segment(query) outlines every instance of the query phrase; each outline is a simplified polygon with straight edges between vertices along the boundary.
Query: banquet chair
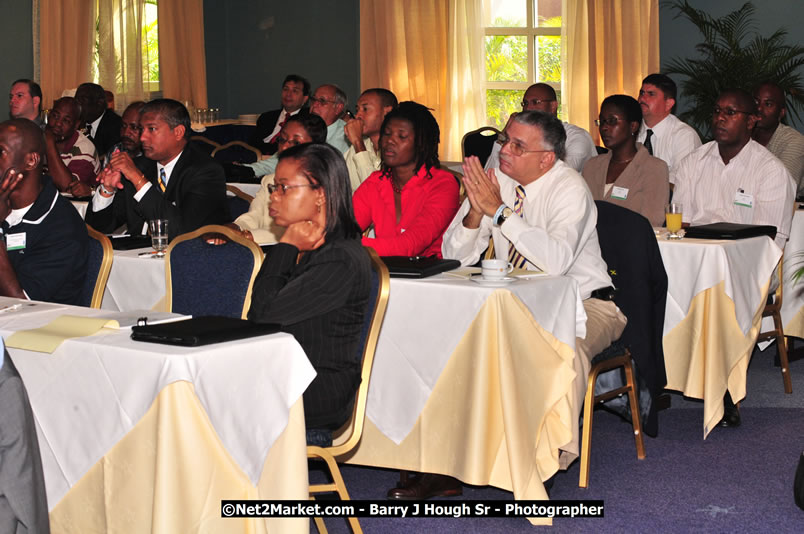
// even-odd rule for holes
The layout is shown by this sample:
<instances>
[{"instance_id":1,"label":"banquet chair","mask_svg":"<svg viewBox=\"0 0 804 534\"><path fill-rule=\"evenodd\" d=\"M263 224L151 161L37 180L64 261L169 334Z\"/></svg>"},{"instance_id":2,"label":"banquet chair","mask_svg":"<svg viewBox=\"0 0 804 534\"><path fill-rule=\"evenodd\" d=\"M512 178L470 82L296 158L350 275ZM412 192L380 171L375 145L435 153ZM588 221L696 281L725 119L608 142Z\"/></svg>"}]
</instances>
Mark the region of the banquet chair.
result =
<instances>
[{"instance_id":1,"label":"banquet chair","mask_svg":"<svg viewBox=\"0 0 804 534\"><path fill-rule=\"evenodd\" d=\"M461 144L463 157L473 156L477 156L484 167L491 153L500 131L493 127L486 126L466 133L463 137Z\"/></svg>"},{"instance_id":2,"label":"banquet chair","mask_svg":"<svg viewBox=\"0 0 804 534\"><path fill-rule=\"evenodd\" d=\"M82 290L79 305L100 309L104 293L113 262L113 251L110 239L87 224L87 230L90 237L88 251L87 273Z\"/></svg>"},{"instance_id":3,"label":"banquet chair","mask_svg":"<svg viewBox=\"0 0 804 534\"><path fill-rule=\"evenodd\" d=\"M643 424L647 433L654 436L658 432L657 399L666 384L662 338L667 292L667 277L653 230L648 220L636 212L604 201L595 201L598 218L596 226L603 259L606 263L613 284L618 290L614 301L629 321L619 340L593 358L584 405L581 463L579 487L588 487L593 411L594 405L627 394L627 404L609 406L631 421L634 431L638 459L644 459ZM623 373L609 372L622 367ZM599 393L595 394L596 383Z\"/></svg>"},{"instance_id":4,"label":"banquet chair","mask_svg":"<svg viewBox=\"0 0 804 534\"><path fill-rule=\"evenodd\" d=\"M786 337L784 333L783 324L781 316L783 284L783 275L784 253L779 261L776 273L779 283L774 294L769 299L762 312L762 317L773 317L774 328L768 331L760 332L757 338L757 342L763 341L775 338L783 380L785 393L792 394L792 386L789 365Z\"/></svg>"},{"instance_id":5,"label":"banquet chair","mask_svg":"<svg viewBox=\"0 0 804 534\"><path fill-rule=\"evenodd\" d=\"M254 197L244 192L237 187L229 184L227 184L226 189L231 195L227 195L227 200L231 219L234 220L242 214L248 211L252 201L254 200Z\"/></svg>"},{"instance_id":6,"label":"banquet chair","mask_svg":"<svg viewBox=\"0 0 804 534\"><path fill-rule=\"evenodd\" d=\"M599 403L627 394L629 399L631 419L636 442L637 456L640 460L645 458L645 452L638 400L636 395L637 387L633 369L633 362L630 351L618 340L592 359L583 408L583 425L581 451L581 462L579 480L579 487L584 488L588 487L589 479L589 466L591 451L592 422L594 406ZM601 394L595 394L595 384L600 373L623 367L626 379L625 385Z\"/></svg>"},{"instance_id":7,"label":"banquet chair","mask_svg":"<svg viewBox=\"0 0 804 534\"><path fill-rule=\"evenodd\" d=\"M191 136L190 140L199 148L207 154L210 155L214 152L213 151L221 146L220 144L205 137L196 135L198 136Z\"/></svg>"},{"instance_id":8,"label":"banquet chair","mask_svg":"<svg viewBox=\"0 0 804 534\"><path fill-rule=\"evenodd\" d=\"M336 492L342 501L350 499L335 458L346 455L356 447L361 440L364 423L369 382L378 339L388 301L390 288L390 279L387 267L372 248L364 247L371 260L372 272L371 287L368 305L361 334L360 355L362 361L361 370L361 381L355 399L352 418L340 429L334 433L333 445L325 447L311 445L307 447L308 458L319 458L325 462L332 478L333 483L311 484L309 489L312 500L314 494ZM357 519L351 516L348 520L354 533L363 533ZM315 522L319 532L328 532L322 519L317 517Z\"/></svg>"},{"instance_id":9,"label":"banquet chair","mask_svg":"<svg viewBox=\"0 0 804 534\"><path fill-rule=\"evenodd\" d=\"M250 306L252 286L263 260L263 253L258 245L230 228L217 225L208 225L191 232L177 236L168 247L165 264L166 272L166 311L197 316L214 315L245 319ZM224 244L211 244L206 234L214 234L223 239ZM212 273L221 273L217 277Z\"/></svg>"},{"instance_id":10,"label":"banquet chair","mask_svg":"<svg viewBox=\"0 0 804 534\"><path fill-rule=\"evenodd\" d=\"M235 140L218 147L212 151L211 156L220 163L231 163L236 161L243 163L253 163L262 159L262 154L260 150L249 145L243 141Z\"/></svg>"}]
</instances>

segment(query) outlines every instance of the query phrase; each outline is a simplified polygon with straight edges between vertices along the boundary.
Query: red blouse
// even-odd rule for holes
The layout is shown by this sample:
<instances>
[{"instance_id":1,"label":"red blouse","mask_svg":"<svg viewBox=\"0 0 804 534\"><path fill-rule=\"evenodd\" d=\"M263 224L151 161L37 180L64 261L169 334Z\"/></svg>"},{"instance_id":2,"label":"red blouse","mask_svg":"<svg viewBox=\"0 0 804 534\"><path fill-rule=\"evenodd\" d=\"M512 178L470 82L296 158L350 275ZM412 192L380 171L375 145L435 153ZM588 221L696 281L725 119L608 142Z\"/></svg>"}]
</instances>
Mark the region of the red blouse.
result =
<instances>
[{"instance_id":1,"label":"red blouse","mask_svg":"<svg viewBox=\"0 0 804 534\"><path fill-rule=\"evenodd\" d=\"M431 168L430 173L432 177L428 177L424 166L407 182L401 192L401 221L396 223L396 212L391 179L382 176L382 171L373 172L353 195L355 219L364 231L373 224L376 238L362 237L363 244L374 248L380 256L436 256L441 259L441 247L443 235L459 208L459 185L454 175L441 169Z\"/></svg>"}]
</instances>

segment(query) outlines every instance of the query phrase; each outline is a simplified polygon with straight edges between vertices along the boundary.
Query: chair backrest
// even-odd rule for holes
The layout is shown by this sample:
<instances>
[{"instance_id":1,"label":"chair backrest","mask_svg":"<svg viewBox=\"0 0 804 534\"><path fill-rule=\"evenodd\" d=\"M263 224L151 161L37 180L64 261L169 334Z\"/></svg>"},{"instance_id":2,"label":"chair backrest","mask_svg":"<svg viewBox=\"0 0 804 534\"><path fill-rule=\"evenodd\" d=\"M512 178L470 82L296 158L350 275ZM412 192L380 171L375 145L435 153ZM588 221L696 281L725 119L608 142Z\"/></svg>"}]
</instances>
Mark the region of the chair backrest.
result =
<instances>
[{"instance_id":1,"label":"chair backrest","mask_svg":"<svg viewBox=\"0 0 804 534\"><path fill-rule=\"evenodd\" d=\"M81 295L80 305L100 309L113 260L113 250L110 239L87 224L87 230L90 238L88 252L87 273Z\"/></svg>"},{"instance_id":2,"label":"chair backrest","mask_svg":"<svg viewBox=\"0 0 804 534\"><path fill-rule=\"evenodd\" d=\"M217 315L238 318L246 318L251 299L252 286L263 260L263 254L258 245L229 228L217 225L207 225L196 230L176 237L168 248L166 259L166 299L168 311L198 316L207 315ZM215 234L224 240L224 244L212 244L207 242L208 234Z\"/></svg>"},{"instance_id":3,"label":"chair backrest","mask_svg":"<svg viewBox=\"0 0 804 534\"><path fill-rule=\"evenodd\" d=\"M248 211L252 201L254 200L254 197L244 192L240 189L238 187L227 184L226 188L228 193L232 194L227 196L229 208L230 215L233 221L242 214Z\"/></svg>"},{"instance_id":4,"label":"chair backrest","mask_svg":"<svg viewBox=\"0 0 804 534\"><path fill-rule=\"evenodd\" d=\"M462 140L462 149L463 157L476 156L480 159L481 163L484 167L491 153L500 131L493 127L486 126L466 133Z\"/></svg>"},{"instance_id":5,"label":"chair backrest","mask_svg":"<svg viewBox=\"0 0 804 534\"><path fill-rule=\"evenodd\" d=\"M364 423L369 382L378 339L387 306L390 289L390 279L388 269L372 247L364 247L371 260L372 273L369 300L361 334L361 381L355 399L352 418L345 428L350 429L351 433L343 442L338 438L339 443L328 448L333 456L337 456L347 453L357 446L361 438Z\"/></svg>"},{"instance_id":6,"label":"chair backrest","mask_svg":"<svg viewBox=\"0 0 804 534\"><path fill-rule=\"evenodd\" d=\"M220 144L207 138L203 136L191 136L190 140L195 143L195 145L207 154L212 155L213 151L221 146Z\"/></svg>"},{"instance_id":7,"label":"chair backrest","mask_svg":"<svg viewBox=\"0 0 804 534\"><path fill-rule=\"evenodd\" d=\"M211 154L213 158L222 163L231 163L236 161L246 163L253 163L262 159L262 154L260 150L242 141L236 140L227 143L213 150Z\"/></svg>"}]
</instances>

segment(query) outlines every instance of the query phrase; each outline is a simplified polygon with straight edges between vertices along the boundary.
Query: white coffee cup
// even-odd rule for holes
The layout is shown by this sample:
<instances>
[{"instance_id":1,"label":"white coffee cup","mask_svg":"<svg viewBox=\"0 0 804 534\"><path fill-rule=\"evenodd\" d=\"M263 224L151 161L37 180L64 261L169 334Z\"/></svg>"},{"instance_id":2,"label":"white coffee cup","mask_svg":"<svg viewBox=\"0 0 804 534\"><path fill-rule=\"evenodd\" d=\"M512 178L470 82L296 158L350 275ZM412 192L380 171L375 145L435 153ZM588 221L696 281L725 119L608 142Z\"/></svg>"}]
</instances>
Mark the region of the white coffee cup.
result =
<instances>
[{"instance_id":1,"label":"white coffee cup","mask_svg":"<svg viewBox=\"0 0 804 534\"><path fill-rule=\"evenodd\" d=\"M481 264L481 271L483 279L492 280L499 280L503 278L513 270L513 265L505 260L497 259L491 259L487 260L483 260Z\"/></svg>"}]
</instances>

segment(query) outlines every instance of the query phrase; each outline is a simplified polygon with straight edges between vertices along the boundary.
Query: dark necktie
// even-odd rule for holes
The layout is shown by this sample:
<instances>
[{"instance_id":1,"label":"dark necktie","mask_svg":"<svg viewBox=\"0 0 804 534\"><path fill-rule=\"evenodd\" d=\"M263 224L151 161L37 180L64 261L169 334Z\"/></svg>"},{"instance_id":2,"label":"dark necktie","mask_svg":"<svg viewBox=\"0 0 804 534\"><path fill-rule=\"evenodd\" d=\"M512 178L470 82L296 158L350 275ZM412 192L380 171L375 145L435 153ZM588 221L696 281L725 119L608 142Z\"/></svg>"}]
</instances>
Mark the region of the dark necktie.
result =
<instances>
[{"instance_id":1,"label":"dark necktie","mask_svg":"<svg viewBox=\"0 0 804 534\"><path fill-rule=\"evenodd\" d=\"M646 133L646 137L645 140L643 144L644 146L648 151L651 156L653 155L653 149L652 145L651 138L652 137L654 132L650 129L647 129Z\"/></svg>"},{"instance_id":2,"label":"dark necktie","mask_svg":"<svg viewBox=\"0 0 804 534\"><path fill-rule=\"evenodd\" d=\"M289 113L286 113L284 118L282 122L280 123L279 127L279 131L271 138L270 143L271 144L279 143L278 142L278 140L282 129L286 123L290 115Z\"/></svg>"},{"instance_id":3,"label":"dark necktie","mask_svg":"<svg viewBox=\"0 0 804 534\"><path fill-rule=\"evenodd\" d=\"M92 132L92 124L90 123L89 122L86 126L86 136L91 140L93 139Z\"/></svg>"}]
</instances>

